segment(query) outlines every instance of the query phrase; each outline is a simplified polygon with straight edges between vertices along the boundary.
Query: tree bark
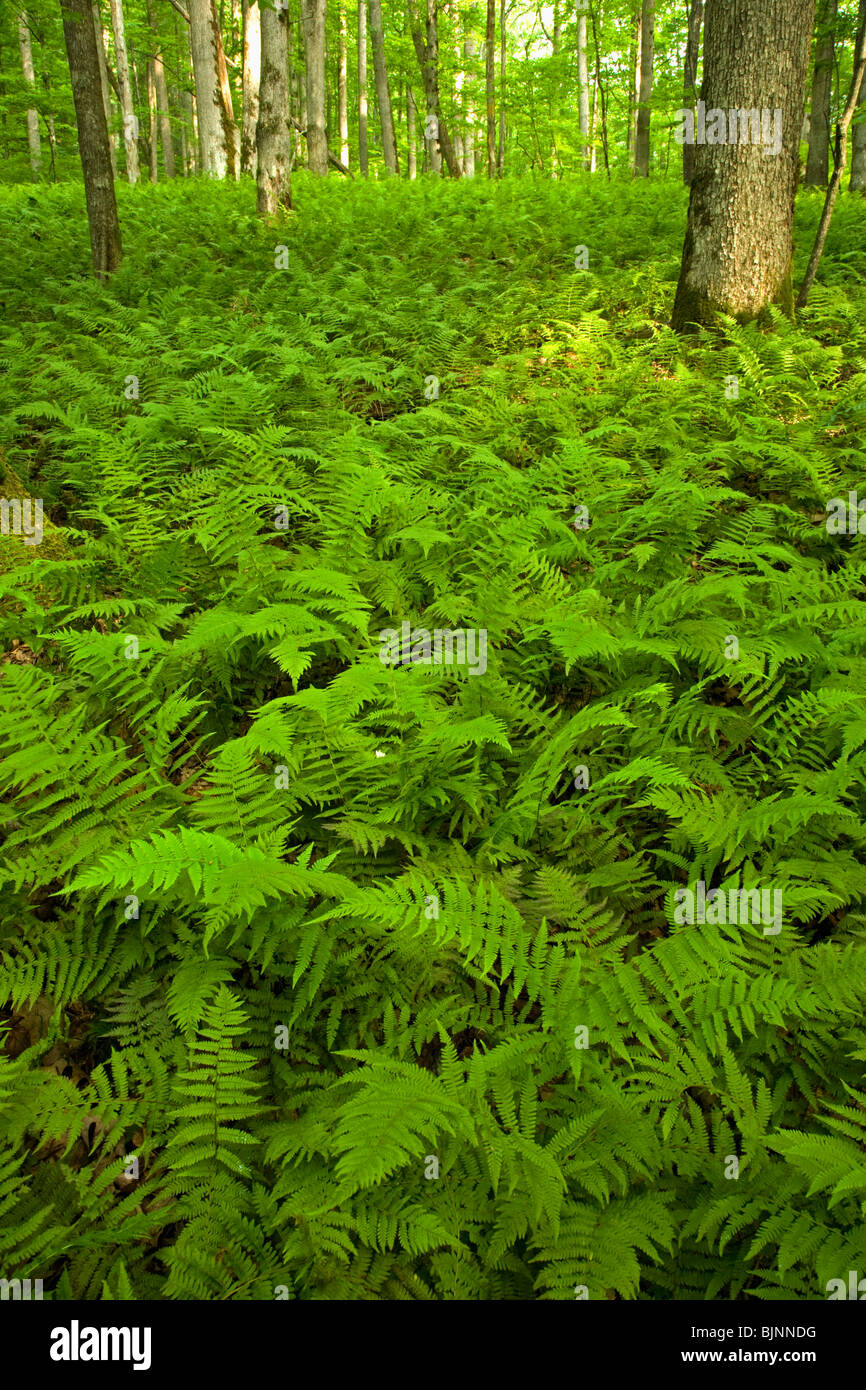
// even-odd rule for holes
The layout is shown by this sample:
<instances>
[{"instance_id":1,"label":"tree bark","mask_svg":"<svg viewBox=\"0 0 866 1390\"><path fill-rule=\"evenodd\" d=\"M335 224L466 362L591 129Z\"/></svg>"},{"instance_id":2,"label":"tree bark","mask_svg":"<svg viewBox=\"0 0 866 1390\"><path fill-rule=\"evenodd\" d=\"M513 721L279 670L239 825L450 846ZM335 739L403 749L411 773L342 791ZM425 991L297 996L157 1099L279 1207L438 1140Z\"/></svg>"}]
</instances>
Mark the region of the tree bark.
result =
<instances>
[{"instance_id":1,"label":"tree bark","mask_svg":"<svg viewBox=\"0 0 866 1390\"><path fill-rule=\"evenodd\" d=\"M851 192L866 193L866 76L864 76L859 91L860 121L853 127L852 142L852 161L849 187Z\"/></svg>"},{"instance_id":2,"label":"tree bark","mask_svg":"<svg viewBox=\"0 0 866 1390\"><path fill-rule=\"evenodd\" d=\"M704 7L703 0L691 0L688 23L688 35L684 69L684 109L694 110L697 98L697 74L700 55L700 42ZM686 142L683 146L683 181L687 186L691 186L694 170L694 144Z\"/></svg>"},{"instance_id":3,"label":"tree bark","mask_svg":"<svg viewBox=\"0 0 866 1390\"><path fill-rule=\"evenodd\" d=\"M225 126L225 113L221 95L216 42L218 34L212 12L211 0L189 0L190 26L190 41L195 87L195 110L202 171L209 177L224 179L230 168L230 153Z\"/></svg>"},{"instance_id":4,"label":"tree bark","mask_svg":"<svg viewBox=\"0 0 866 1390\"><path fill-rule=\"evenodd\" d=\"M816 46L810 110L810 135L804 183L810 187L823 187L827 185L829 173L830 129L830 112L834 58L834 30L837 8L837 0L823 0L818 24L819 34Z\"/></svg>"},{"instance_id":5,"label":"tree bark","mask_svg":"<svg viewBox=\"0 0 866 1390\"><path fill-rule=\"evenodd\" d=\"M398 166L392 108L388 83L385 52L381 0L369 0L369 19L374 61L375 80L380 117L384 158L386 167L391 174L399 174Z\"/></svg>"},{"instance_id":6,"label":"tree bark","mask_svg":"<svg viewBox=\"0 0 866 1390\"><path fill-rule=\"evenodd\" d=\"M302 10L305 40L306 62L306 91L307 103L306 131L309 169L316 174L324 177L328 171L328 145L325 112L325 30L326 0L302 0Z\"/></svg>"},{"instance_id":7,"label":"tree bark","mask_svg":"<svg viewBox=\"0 0 866 1390\"><path fill-rule=\"evenodd\" d=\"M21 11L18 18L18 33L22 67L25 83L31 88L35 89L35 79L29 26L26 13ZM34 179L38 179L41 169L41 145L38 110L34 107L27 109L26 114L29 153L31 169Z\"/></svg>"},{"instance_id":8,"label":"tree bark","mask_svg":"<svg viewBox=\"0 0 866 1390\"><path fill-rule=\"evenodd\" d=\"M148 59L146 66L147 93L149 124L149 163L150 181L155 184L158 180L158 127L156 89L153 61Z\"/></svg>"},{"instance_id":9,"label":"tree bark","mask_svg":"<svg viewBox=\"0 0 866 1390\"><path fill-rule=\"evenodd\" d=\"M117 177L117 168L114 141L111 130L112 119L110 90L100 10L98 0L93 0L92 9L100 74L100 81L106 125L109 136L109 150L113 177Z\"/></svg>"},{"instance_id":10,"label":"tree bark","mask_svg":"<svg viewBox=\"0 0 866 1390\"><path fill-rule=\"evenodd\" d=\"M501 178L504 174L505 152L505 111L506 77L506 0L500 0L500 96L498 138L497 175Z\"/></svg>"},{"instance_id":11,"label":"tree bark","mask_svg":"<svg viewBox=\"0 0 866 1390\"><path fill-rule=\"evenodd\" d=\"M799 151L815 0L707 0L702 102L710 114L717 108L723 121L730 110L761 113L760 139L744 119L736 119L738 143L706 143L706 136L720 134L718 120L697 121L695 163L684 248L672 322L676 330L714 323L719 311L742 320L754 318L773 301L792 313L793 212L799 169Z\"/></svg>"},{"instance_id":12,"label":"tree bark","mask_svg":"<svg viewBox=\"0 0 866 1390\"><path fill-rule=\"evenodd\" d=\"M359 165L361 173L365 179L368 175L368 109L367 86L367 27L366 0L358 0L358 78L359 100L359 131L358 135L359 153Z\"/></svg>"},{"instance_id":13,"label":"tree bark","mask_svg":"<svg viewBox=\"0 0 866 1390\"><path fill-rule=\"evenodd\" d=\"M408 176L411 181L417 178L417 149L416 110L414 95L411 86L407 90L407 137L408 159Z\"/></svg>"},{"instance_id":14,"label":"tree bark","mask_svg":"<svg viewBox=\"0 0 866 1390\"><path fill-rule=\"evenodd\" d=\"M487 149L487 176L491 179L495 177L496 165L495 88L494 68L496 0L487 0L486 13L485 52L486 127Z\"/></svg>"},{"instance_id":15,"label":"tree bark","mask_svg":"<svg viewBox=\"0 0 866 1390\"><path fill-rule=\"evenodd\" d=\"M578 94L580 132L584 139L583 148L584 167L589 168L590 164L589 136L590 132L590 109L587 52L587 0L578 0L577 44Z\"/></svg>"},{"instance_id":16,"label":"tree bark","mask_svg":"<svg viewBox=\"0 0 866 1390\"><path fill-rule=\"evenodd\" d=\"M463 146L464 154L463 167L464 177L475 177L476 116L471 94L471 89L467 88L468 95L465 102ZM472 77L476 55L475 38L470 35L464 38L463 51L464 66Z\"/></svg>"},{"instance_id":17,"label":"tree bark","mask_svg":"<svg viewBox=\"0 0 866 1390\"><path fill-rule=\"evenodd\" d=\"M160 38L154 8L150 0L148 0L147 9L149 24L154 37L153 71L156 94L156 105L165 174L168 179L173 179L176 172L170 114L170 107Z\"/></svg>"},{"instance_id":18,"label":"tree bark","mask_svg":"<svg viewBox=\"0 0 866 1390\"><path fill-rule=\"evenodd\" d=\"M428 169L441 175L443 157L451 178L460 178L460 173L445 121L442 114L439 91L438 52L438 32L436 0L427 0L425 33L422 35L421 20L418 12L414 7L413 0L409 0L408 10L413 41L424 83L427 113L425 132L425 143Z\"/></svg>"},{"instance_id":19,"label":"tree bark","mask_svg":"<svg viewBox=\"0 0 866 1390\"><path fill-rule=\"evenodd\" d=\"M84 180L94 275L103 280L118 267L123 254L112 172L107 128L102 100L100 73L91 0L61 0L65 46L69 65Z\"/></svg>"},{"instance_id":20,"label":"tree bark","mask_svg":"<svg viewBox=\"0 0 866 1390\"><path fill-rule=\"evenodd\" d=\"M125 33L122 0L110 0L110 6L115 45L115 56L123 122L127 177L130 184L138 184L140 177L137 137L138 133L138 123L135 115L133 97L125 38Z\"/></svg>"},{"instance_id":21,"label":"tree bark","mask_svg":"<svg viewBox=\"0 0 866 1390\"><path fill-rule=\"evenodd\" d=\"M257 126L259 111L259 95L261 76L261 24L258 0L243 0L243 34L242 79L243 101L241 141L241 172L255 175L257 170Z\"/></svg>"},{"instance_id":22,"label":"tree bark","mask_svg":"<svg viewBox=\"0 0 866 1390\"><path fill-rule=\"evenodd\" d=\"M338 112L341 162L348 168L349 160L347 78L347 21L345 3L341 0L338 12L339 44L338 79Z\"/></svg>"},{"instance_id":23,"label":"tree bark","mask_svg":"<svg viewBox=\"0 0 866 1390\"><path fill-rule=\"evenodd\" d=\"M215 0L211 0L211 12L221 105L221 114L228 160L228 177L239 179L240 169L240 133L234 117L233 104L221 34L221 25L218 21Z\"/></svg>"},{"instance_id":24,"label":"tree bark","mask_svg":"<svg viewBox=\"0 0 866 1390\"><path fill-rule=\"evenodd\" d=\"M257 209L260 216L274 215L280 207L291 207L290 169L291 160L287 74L288 68L288 29L286 11L275 9L265 0L260 15L261 56L258 113L256 131Z\"/></svg>"},{"instance_id":25,"label":"tree bark","mask_svg":"<svg viewBox=\"0 0 866 1390\"><path fill-rule=\"evenodd\" d=\"M640 76L636 129L634 175L646 179L649 175L651 102L653 82L655 7L654 0L643 0L641 17Z\"/></svg>"}]
</instances>

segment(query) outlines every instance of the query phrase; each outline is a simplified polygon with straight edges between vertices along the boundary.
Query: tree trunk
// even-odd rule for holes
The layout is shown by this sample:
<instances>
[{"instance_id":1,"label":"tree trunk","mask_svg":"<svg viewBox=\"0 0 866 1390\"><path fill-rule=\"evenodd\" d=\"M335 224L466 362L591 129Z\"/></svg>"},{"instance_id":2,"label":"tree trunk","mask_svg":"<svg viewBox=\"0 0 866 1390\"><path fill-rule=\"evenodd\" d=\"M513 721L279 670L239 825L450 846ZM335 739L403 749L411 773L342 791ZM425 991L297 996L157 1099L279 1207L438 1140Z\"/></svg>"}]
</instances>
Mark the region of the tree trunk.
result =
<instances>
[{"instance_id":1,"label":"tree trunk","mask_svg":"<svg viewBox=\"0 0 866 1390\"><path fill-rule=\"evenodd\" d=\"M645 178L649 177L651 100L653 83L655 0L643 0L641 19L641 45L640 79L636 130L634 175Z\"/></svg>"},{"instance_id":2,"label":"tree trunk","mask_svg":"<svg viewBox=\"0 0 866 1390\"><path fill-rule=\"evenodd\" d=\"M804 183L811 188L827 186L829 173L830 127L830 113L834 58L834 30L837 8L837 0L823 0L818 26L819 33L816 47L810 111L810 135Z\"/></svg>"},{"instance_id":3,"label":"tree trunk","mask_svg":"<svg viewBox=\"0 0 866 1390\"><path fill-rule=\"evenodd\" d=\"M158 134L156 88L153 61L148 59L146 66L149 127L149 170L151 183L156 183L158 179Z\"/></svg>"},{"instance_id":4,"label":"tree trunk","mask_svg":"<svg viewBox=\"0 0 866 1390\"><path fill-rule=\"evenodd\" d=\"M322 177L328 174L328 146L325 115L325 28L326 0L302 0L302 11L304 28L306 59L307 134L308 162L310 171Z\"/></svg>"},{"instance_id":5,"label":"tree trunk","mask_svg":"<svg viewBox=\"0 0 866 1390\"><path fill-rule=\"evenodd\" d=\"M381 0L369 0L369 18L374 61L375 80L380 117L384 158L388 172L397 175L398 167L392 109L387 74L384 40Z\"/></svg>"},{"instance_id":6,"label":"tree trunk","mask_svg":"<svg viewBox=\"0 0 866 1390\"><path fill-rule=\"evenodd\" d=\"M463 144L464 154L464 177L475 177L476 115L471 95L467 96L465 107ZM464 67L473 75L475 55L476 57L475 39L470 35L465 38L463 48Z\"/></svg>"},{"instance_id":7,"label":"tree trunk","mask_svg":"<svg viewBox=\"0 0 866 1390\"><path fill-rule=\"evenodd\" d=\"M500 0L500 96L499 119L499 135L497 165L497 173L500 178L504 175L505 149L505 105L506 83L506 13L505 0Z\"/></svg>"},{"instance_id":8,"label":"tree trunk","mask_svg":"<svg viewBox=\"0 0 866 1390\"><path fill-rule=\"evenodd\" d=\"M742 320L756 317L769 303L780 303L789 314L793 310L792 271L794 202L799 170L799 139L803 115L815 0L707 0L702 101L698 109L697 132L684 121L683 138L697 138L686 236L672 322L676 330L713 323L720 311ZM733 111L736 129L720 128ZM736 148L726 143L706 143L723 133ZM759 112L758 131L748 117L750 111Z\"/></svg>"},{"instance_id":9,"label":"tree trunk","mask_svg":"<svg viewBox=\"0 0 866 1390\"><path fill-rule=\"evenodd\" d=\"M359 165L362 176L366 178L368 174L368 134L367 69L366 0L359 0L358 7L358 78L359 100L359 131L358 135L359 153Z\"/></svg>"},{"instance_id":10,"label":"tree trunk","mask_svg":"<svg viewBox=\"0 0 866 1390\"><path fill-rule=\"evenodd\" d=\"M860 120L853 128L852 141L852 161L849 187L851 192L866 193L866 76L861 83L859 94Z\"/></svg>"},{"instance_id":11,"label":"tree trunk","mask_svg":"<svg viewBox=\"0 0 866 1390\"><path fill-rule=\"evenodd\" d=\"M274 9L266 0L262 7L260 18L261 57L258 114L256 130L257 208L259 215L274 215L280 207L291 207L290 170L291 159L287 76L288 66L288 31L286 11Z\"/></svg>"},{"instance_id":12,"label":"tree trunk","mask_svg":"<svg viewBox=\"0 0 866 1390\"><path fill-rule=\"evenodd\" d=\"M93 271L97 278L104 279L117 268L123 255L111 165L109 142L101 91L100 73L91 0L61 0L65 44L70 72L84 182L91 243Z\"/></svg>"},{"instance_id":13,"label":"tree trunk","mask_svg":"<svg viewBox=\"0 0 866 1390\"><path fill-rule=\"evenodd\" d=\"M202 172L210 177L224 179L230 167L230 158L224 122L225 115L220 89L215 28L210 0L188 0L190 20L190 43L194 75L198 134Z\"/></svg>"},{"instance_id":14,"label":"tree trunk","mask_svg":"<svg viewBox=\"0 0 866 1390\"><path fill-rule=\"evenodd\" d=\"M22 66L25 83L31 88L35 88L35 81L30 34L26 13L22 11L18 18L18 34ZM38 111L34 108L27 108L26 119L31 170L34 178L38 178L41 170L41 146Z\"/></svg>"},{"instance_id":15,"label":"tree trunk","mask_svg":"<svg viewBox=\"0 0 866 1390\"><path fill-rule=\"evenodd\" d=\"M109 136L109 150L113 177L117 176L117 169L114 142L111 131L111 124L112 120L110 91L100 10L98 0L93 0L92 9L100 74L100 82L106 125Z\"/></svg>"},{"instance_id":16,"label":"tree trunk","mask_svg":"<svg viewBox=\"0 0 866 1390\"><path fill-rule=\"evenodd\" d=\"M577 45L578 91L580 133L584 137L583 148L583 159L585 167L589 169L590 163L589 136L590 132L590 108L587 51L587 0L578 0Z\"/></svg>"},{"instance_id":17,"label":"tree trunk","mask_svg":"<svg viewBox=\"0 0 866 1390\"><path fill-rule=\"evenodd\" d=\"M135 114L126 44L122 0L110 0L110 6L115 45L115 56L123 122L127 177L130 184L139 183L140 175L137 140L138 134L138 123Z\"/></svg>"},{"instance_id":18,"label":"tree trunk","mask_svg":"<svg viewBox=\"0 0 866 1390\"><path fill-rule=\"evenodd\" d=\"M637 109L639 97L641 54L641 4L639 0L637 10L633 18L633 34L629 67L630 73L629 116L627 132L627 148L633 159L633 155L636 139Z\"/></svg>"},{"instance_id":19,"label":"tree trunk","mask_svg":"<svg viewBox=\"0 0 866 1390\"><path fill-rule=\"evenodd\" d=\"M347 23L345 3L341 3L338 12L339 40L338 93L338 107L340 146L340 159L343 165L349 167L348 111L347 90Z\"/></svg>"},{"instance_id":20,"label":"tree trunk","mask_svg":"<svg viewBox=\"0 0 866 1390\"><path fill-rule=\"evenodd\" d=\"M232 96L228 76L228 71L221 36L221 26L217 18L215 0L211 0L211 14L214 37L214 47L216 55L222 121L228 161L228 176L238 180L240 172L240 133L234 117Z\"/></svg>"},{"instance_id":21,"label":"tree trunk","mask_svg":"<svg viewBox=\"0 0 866 1390\"><path fill-rule=\"evenodd\" d=\"M153 4L148 0L147 9L149 23L154 40L153 73L155 83L157 115L163 154L163 162L166 177L172 180L175 176L175 165L169 101L161 43Z\"/></svg>"},{"instance_id":22,"label":"tree trunk","mask_svg":"<svg viewBox=\"0 0 866 1390\"><path fill-rule=\"evenodd\" d=\"M700 42L703 19L703 0L691 0L688 23L688 35L684 69L684 110L695 110L698 92L697 81L697 74L700 55ZM683 145L683 181L687 186L691 186L694 170L694 144L686 142Z\"/></svg>"},{"instance_id":23,"label":"tree trunk","mask_svg":"<svg viewBox=\"0 0 866 1390\"><path fill-rule=\"evenodd\" d=\"M241 172L255 175L257 170L257 126L259 111L259 94L261 75L261 26L258 0L243 0L243 21L242 76L243 99L241 145Z\"/></svg>"},{"instance_id":24,"label":"tree trunk","mask_svg":"<svg viewBox=\"0 0 866 1390\"><path fill-rule=\"evenodd\" d=\"M413 92L411 86L407 90L407 136L408 158L408 174L410 181L417 178L417 153L416 106Z\"/></svg>"},{"instance_id":25,"label":"tree trunk","mask_svg":"<svg viewBox=\"0 0 866 1390\"><path fill-rule=\"evenodd\" d=\"M487 174L490 179L494 178L496 170L495 82L494 75L495 31L495 10L496 0L487 0L486 13L485 52L486 123L487 153Z\"/></svg>"}]
</instances>

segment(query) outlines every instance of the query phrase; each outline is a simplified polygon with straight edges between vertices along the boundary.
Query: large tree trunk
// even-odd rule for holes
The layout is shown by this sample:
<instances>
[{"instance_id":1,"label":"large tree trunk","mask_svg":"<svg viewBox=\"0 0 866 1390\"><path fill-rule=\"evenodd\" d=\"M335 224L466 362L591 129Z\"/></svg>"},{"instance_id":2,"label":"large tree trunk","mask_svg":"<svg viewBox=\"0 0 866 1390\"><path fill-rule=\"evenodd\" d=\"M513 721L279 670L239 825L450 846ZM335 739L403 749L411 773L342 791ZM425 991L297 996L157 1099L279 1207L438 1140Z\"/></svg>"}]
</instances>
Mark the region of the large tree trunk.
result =
<instances>
[{"instance_id":1,"label":"large tree trunk","mask_svg":"<svg viewBox=\"0 0 866 1390\"><path fill-rule=\"evenodd\" d=\"M799 139L803 115L815 0L707 0L702 96L696 132L684 122L683 138L697 137L695 165L681 269L672 323L681 332L696 324L711 324L720 311L742 320L755 317L773 301L792 313L793 210L799 170ZM731 110L736 115L736 133L725 126L726 138L736 135L740 143L705 143L709 134L715 140ZM746 119L752 110L760 113L758 130Z\"/></svg>"},{"instance_id":2,"label":"large tree trunk","mask_svg":"<svg viewBox=\"0 0 866 1390\"><path fill-rule=\"evenodd\" d=\"M349 165L348 114L347 85L347 23L345 3L340 3L338 14L339 42L338 65L338 109L340 148L340 161L347 169Z\"/></svg>"},{"instance_id":3,"label":"large tree trunk","mask_svg":"<svg viewBox=\"0 0 866 1390\"><path fill-rule=\"evenodd\" d=\"M308 162L311 172L321 176L328 175L328 145L325 112L325 28L326 0L302 0L302 8L305 42L306 60L307 134Z\"/></svg>"},{"instance_id":4,"label":"large tree trunk","mask_svg":"<svg viewBox=\"0 0 866 1390\"><path fill-rule=\"evenodd\" d=\"M653 83L655 0L643 0L641 19L641 56L635 146L634 176L647 178L649 174L651 100Z\"/></svg>"},{"instance_id":5,"label":"large tree trunk","mask_svg":"<svg viewBox=\"0 0 866 1390\"><path fill-rule=\"evenodd\" d=\"M259 109L259 94L261 75L261 26L258 0L243 0L243 37L242 78L243 100L241 146L241 172L256 175L257 126Z\"/></svg>"},{"instance_id":6,"label":"large tree trunk","mask_svg":"<svg viewBox=\"0 0 866 1390\"><path fill-rule=\"evenodd\" d=\"M577 45L578 94L580 131L583 138L583 160L586 168L590 167L590 151L588 145L590 130L590 107L587 53L587 14L588 0L578 0Z\"/></svg>"},{"instance_id":7,"label":"large tree trunk","mask_svg":"<svg viewBox=\"0 0 866 1390\"><path fill-rule=\"evenodd\" d=\"M385 165L389 172L396 175L398 171L398 166L393 118L386 66L381 0L369 0L370 27L374 61L375 79L380 118Z\"/></svg>"},{"instance_id":8,"label":"large tree trunk","mask_svg":"<svg viewBox=\"0 0 866 1390\"><path fill-rule=\"evenodd\" d=\"M115 45L115 53L118 83L120 94L123 123L127 178L130 184L138 183L140 175L137 140L138 134L138 124L135 112L126 45L122 0L110 0L110 6Z\"/></svg>"},{"instance_id":9,"label":"large tree trunk","mask_svg":"<svg viewBox=\"0 0 866 1390\"><path fill-rule=\"evenodd\" d=\"M291 207L290 172L291 156L289 126L289 108L287 78L288 60L288 31L286 11L274 9L266 0L262 7L260 19L261 63L258 118L256 131L257 179L257 210L260 215L274 215L280 206Z\"/></svg>"},{"instance_id":10,"label":"large tree trunk","mask_svg":"<svg viewBox=\"0 0 866 1390\"><path fill-rule=\"evenodd\" d=\"M366 178L368 174L368 109L367 86L367 27L366 0L358 0L358 78L359 100L359 131L358 135L359 153L359 165L362 176Z\"/></svg>"},{"instance_id":11,"label":"large tree trunk","mask_svg":"<svg viewBox=\"0 0 866 1390\"><path fill-rule=\"evenodd\" d=\"M225 126L225 114L220 88L217 48L218 31L213 18L211 0L188 0L190 21L190 43L195 83L196 113L202 172L211 177L225 179L229 170L231 156Z\"/></svg>"},{"instance_id":12,"label":"large tree trunk","mask_svg":"<svg viewBox=\"0 0 866 1390\"><path fill-rule=\"evenodd\" d=\"M700 41L704 7L703 0L691 0L688 24L688 35L684 69L684 109L694 110L697 98L697 74L700 55ZM694 144L686 142L683 145L683 181L687 186L691 185L694 171Z\"/></svg>"},{"instance_id":13,"label":"large tree trunk","mask_svg":"<svg viewBox=\"0 0 866 1390\"><path fill-rule=\"evenodd\" d=\"M64 37L70 72L85 190L94 274L104 280L121 262L122 248L112 172L107 128L102 100L99 64L91 0L61 0Z\"/></svg>"},{"instance_id":14,"label":"large tree trunk","mask_svg":"<svg viewBox=\"0 0 866 1390\"><path fill-rule=\"evenodd\" d=\"M486 129L487 155L487 176L491 179L496 175L496 149L494 57L495 49L495 8L496 0L487 0L486 13L485 48Z\"/></svg>"},{"instance_id":15,"label":"large tree trunk","mask_svg":"<svg viewBox=\"0 0 866 1390\"><path fill-rule=\"evenodd\" d=\"M830 112L834 57L834 30L838 0L823 0L819 21L819 37L816 46L810 110L810 137L804 182L806 186L818 187L827 185L829 176Z\"/></svg>"},{"instance_id":16,"label":"large tree trunk","mask_svg":"<svg viewBox=\"0 0 866 1390\"><path fill-rule=\"evenodd\" d=\"M25 83L31 88L35 88L35 79L29 26L26 13L22 12L18 18L18 33L22 67ZM41 146L38 111L34 108L27 108L26 117L31 170L34 178L38 178L41 170Z\"/></svg>"},{"instance_id":17,"label":"large tree trunk","mask_svg":"<svg viewBox=\"0 0 866 1390\"><path fill-rule=\"evenodd\" d=\"M866 193L866 76L860 86L858 105L861 109L859 113L859 122L853 127L852 142L852 158L849 191Z\"/></svg>"}]
</instances>

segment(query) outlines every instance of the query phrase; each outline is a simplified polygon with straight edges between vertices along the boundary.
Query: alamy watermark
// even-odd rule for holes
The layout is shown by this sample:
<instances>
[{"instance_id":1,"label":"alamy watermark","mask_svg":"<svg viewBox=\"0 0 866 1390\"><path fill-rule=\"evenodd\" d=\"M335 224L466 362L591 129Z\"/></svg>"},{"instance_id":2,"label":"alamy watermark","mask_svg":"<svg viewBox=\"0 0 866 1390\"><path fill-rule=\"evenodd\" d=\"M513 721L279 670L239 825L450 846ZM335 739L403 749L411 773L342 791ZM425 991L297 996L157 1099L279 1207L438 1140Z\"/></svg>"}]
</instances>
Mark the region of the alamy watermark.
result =
<instances>
[{"instance_id":1,"label":"alamy watermark","mask_svg":"<svg viewBox=\"0 0 866 1390\"><path fill-rule=\"evenodd\" d=\"M755 888L747 889L712 889L708 892L704 881L700 879L695 889L681 888L676 891L677 906L674 912L674 921L677 925L701 923L712 925L739 924L764 925L764 935L778 935L782 925L782 891L778 890L772 890Z\"/></svg>"},{"instance_id":2,"label":"alamy watermark","mask_svg":"<svg viewBox=\"0 0 866 1390\"><path fill-rule=\"evenodd\" d=\"M386 665L445 664L468 665L468 675L483 675L487 668L487 629L435 629L432 634L426 629L413 629L407 619L402 623L400 633L395 629L384 629L379 632L380 647L379 660Z\"/></svg>"},{"instance_id":3,"label":"alamy watermark","mask_svg":"<svg viewBox=\"0 0 866 1390\"><path fill-rule=\"evenodd\" d=\"M34 499L28 498L0 498L0 534L22 536L25 545L39 545L43 538L43 502L41 498Z\"/></svg>"},{"instance_id":4,"label":"alamy watermark","mask_svg":"<svg viewBox=\"0 0 866 1390\"><path fill-rule=\"evenodd\" d=\"M707 109L704 101L698 101L696 111L682 108L674 113L681 127L673 133L677 144L740 145L762 145L764 157L778 156L782 149L782 110L732 108L728 110L717 108Z\"/></svg>"}]
</instances>

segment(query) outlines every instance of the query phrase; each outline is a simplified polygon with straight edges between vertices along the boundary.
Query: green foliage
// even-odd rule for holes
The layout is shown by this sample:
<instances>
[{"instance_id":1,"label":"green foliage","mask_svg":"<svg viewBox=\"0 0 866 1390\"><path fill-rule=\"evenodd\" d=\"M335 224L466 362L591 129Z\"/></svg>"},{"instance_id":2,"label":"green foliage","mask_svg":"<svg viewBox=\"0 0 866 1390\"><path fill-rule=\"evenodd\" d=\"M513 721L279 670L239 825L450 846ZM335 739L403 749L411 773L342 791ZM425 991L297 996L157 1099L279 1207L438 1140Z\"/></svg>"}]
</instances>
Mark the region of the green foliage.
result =
<instances>
[{"instance_id":1,"label":"green foliage","mask_svg":"<svg viewBox=\"0 0 866 1390\"><path fill-rule=\"evenodd\" d=\"M93 283L77 189L0 194L3 300L0 439L10 466L44 505L63 542L52 554L3 536L0 689L2 824L0 987L8 1024L0 1066L0 1272L40 1278L55 1299L559 1299L824 1298L827 1280L865 1269L866 723L866 541L826 532L826 503L860 484L866 298L845 267L864 234L864 204L842 197L818 286L800 323L737 327L685 347L664 327L675 284L685 196L679 190L575 185L314 184L298 177L296 214L268 230L253 217L249 187L119 188L127 257L109 287ZM487 668L382 664L381 631L412 627L487 630ZM702 881L725 891L765 887L782 893L783 925L678 920L676 892ZM818 207L807 199L797 233L807 247ZM589 272L573 270L574 244L593 247ZM289 245L289 270L274 270L274 244Z\"/></svg>"}]
</instances>

